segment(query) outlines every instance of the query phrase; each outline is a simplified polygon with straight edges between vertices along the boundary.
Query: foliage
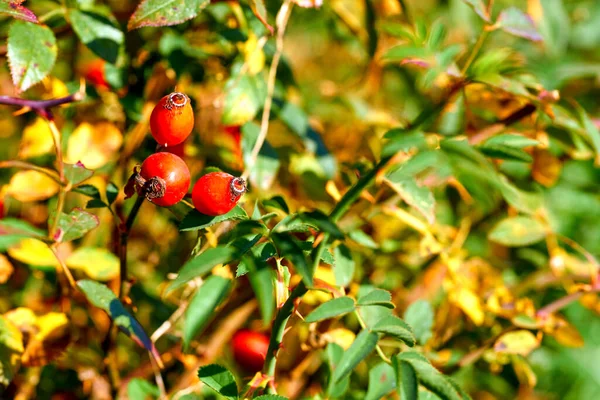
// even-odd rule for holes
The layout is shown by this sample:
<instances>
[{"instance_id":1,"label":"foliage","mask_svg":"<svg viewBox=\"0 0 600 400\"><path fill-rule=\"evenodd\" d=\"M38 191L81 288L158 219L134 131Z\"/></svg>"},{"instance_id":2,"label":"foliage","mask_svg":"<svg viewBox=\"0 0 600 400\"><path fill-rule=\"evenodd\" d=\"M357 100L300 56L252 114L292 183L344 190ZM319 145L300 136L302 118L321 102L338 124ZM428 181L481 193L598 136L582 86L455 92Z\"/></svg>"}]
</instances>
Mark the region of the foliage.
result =
<instances>
[{"instance_id":1,"label":"foliage","mask_svg":"<svg viewBox=\"0 0 600 400\"><path fill-rule=\"evenodd\" d=\"M592 398L599 390L597 351L600 233L600 110L597 104L600 69L600 2L594 1L550 0L351 1L287 0L211 1L207 0L35 1L0 0L0 34L3 39L0 99L0 345L0 397L4 398L257 399L345 399ZM149 117L158 100L175 89L190 96L195 116L194 132L183 145L162 149L183 157L194 180L219 169L248 180L250 190L230 212L213 218L193 209L189 195L171 208L160 208L138 196L128 199L124 189L135 167L158 149L149 132ZM263 369L252 376L235 362L228 343L241 327L263 332L271 337Z\"/></svg>"}]
</instances>

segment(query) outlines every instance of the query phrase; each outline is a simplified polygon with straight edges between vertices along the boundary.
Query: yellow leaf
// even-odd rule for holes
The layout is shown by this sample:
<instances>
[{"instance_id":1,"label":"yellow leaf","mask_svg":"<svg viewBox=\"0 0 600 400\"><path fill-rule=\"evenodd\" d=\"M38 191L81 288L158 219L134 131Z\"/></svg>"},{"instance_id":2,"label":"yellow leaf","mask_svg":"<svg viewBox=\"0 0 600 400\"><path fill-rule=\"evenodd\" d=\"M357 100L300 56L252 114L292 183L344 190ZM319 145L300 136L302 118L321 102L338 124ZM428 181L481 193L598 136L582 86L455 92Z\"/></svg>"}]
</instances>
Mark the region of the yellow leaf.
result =
<instances>
[{"instance_id":1,"label":"yellow leaf","mask_svg":"<svg viewBox=\"0 0 600 400\"><path fill-rule=\"evenodd\" d=\"M11 310L4 314L4 318L8 320L22 332L27 332L33 334L37 331L37 317L34 312L30 309L25 307L18 307L18 308Z\"/></svg>"},{"instance_id":2,"label":"yellow leaf","mask_svg":"<svg viewBox=\"0 0 600 400\"><path fill-rule=\"evenodd\" d=\"M322 337L328 342L336 343L340 346L346 351L354 341L356 335L351 331L345 328L335 328L323 334Z\"/></svg>"},{"instance_id":3,"label":"yellow leaf","mask_svg":"<svg viewBox=\"0 0 600 400\"><path fill-rule=\"evenodd\" d=\"M14 270L13 266L12 265L7 258L7 257L2 254L0 254L0 284L6 283L12 274Z\"/></svg>"},{"instance_id":4,"label":"yellow leaf","mask_svg":"<svg viewBox=\"0 0 600 400\"><path fill-rule=\"evenodd\" d=\"M521 357L517 356L512 356L512 362L513 368L518 379L521 384L525 385L531 388L535 387L537 383L537 378L534 372L529 364L526 360Z\"/></svg>"},{"instance_id":5,"label":"yellow leaf","mask_svg":"<svg viewBox=\"0 0 600 400\"><path fill-rule=\"evenodd\" d=\"M69 95L68 89L64 82L57 78L53 77L49 77L43 80L44 87L47 91L41 96L43 99L47 99L60 98Z\"/></svg>"},{"instance_id":6,"label":"yellow leaf","mask_svg":"<svg viewBox=\"0 0 600 400\"><path fill-rule=\"evenodd\" d=\"M2 353L0 359L0 386L7 386L10 382L17 371L19 364L20 357L24 350L22 340L22 335L18 328L13 325L10 321L2 316L0 316L0 348L2 348Z\"/></svg>"},{"instance_id":7,"label":"yellow leaf","mask_svg":"<svg viewBox=\"0 0 600 400\"><path fill-rule=\"evenodd\" d=\"M38 316L37 321L38 332L28 343L22 358L23 365L28 366L42 366L51 362L63 353L70 341L69 321L65 314L56 312L51 312L44 315Z\"/></svg>"},{"instance_id":8,"label":"yellow leaf","mask_svg":"<svg viewBox=\"0 0 600 400\"><path fill-rule=\"evenodd\" d=\"M452 295L452 299L473 322L475 325L479 326L483 324L485 315L481 304L480 300L474 292L468 289L464 288L460 288L455 291Z\"/></svg>"},{"instance_id":9,"label":"yellow leaf","mask_svg":"<svg viewBox=\"0 0 600 400\"><path fill-rule=\"evenodd\" d=\"M43 155L52 152L54 149L54 144L51 131L47 122L42 117L37 117L35 121L24 129L20 145L18 156L23 159Z\"/></svg>"},{"instance_id":10,"label":"yellow leaf","mask_svg":"<svg viewBox=\"0 0 600 400\"><path fill-rule=\"evenodd\" d=\"M8 249L8 254L13 258L30 266L45 267L57 267L59 264L49 247L43 242L39 240L30 238L25 238L16 246Z\"/></svg>"},{"instance_id":11,"label":"yellow leaf","mask_svg":"<svg viewBox=\"0 0 600 400\"><path fill-rule=\"evenodd\" d=\"M248 71L250 75L254 75L263 70L265 63L265 56L263 51L262 46L259 46L259 42L255 34L250 34L247 41L243 46L243 50L245 57L245 61L248 67Z\"/></svg>"},{"instance_id":12,"label":"yellow leaf","mask_svg":"<svg viewBox=\"0 0 600 400\"><path fill-rule=\"evenodd\" d=\"M53 179L42 173L31 170L17 172L11 179L8 186L5 188L7 194L22 202L28 202L48 199L58 192L59 186Z\"/></svg>"},{"instance_id":13,"label":"yellow leaf","mask_svg":"<svg viewBox=\"0 0 600 400\"><path fill-rule=\"evenodd\" d=\"M78 126L69 138L66 159L70 163L76 163L80 160L88 169L96 169L101 167L114 158L123 141L122 135L119 129L113 124L106 122L102 122L94 125L84 122Z\"/></svg>"},{"instance_id":14,"label":"yellow leaf","mask_svg":"<svg viewBox=\"0 0 600 400\"><path fill-rule=\"evenodd\" d=\"M303 298L303 303L311 305L316 305L327 301L331 299L332 295L328 293L321 290L309 290L307 294ZM314 278L325 282L330 285L335 286L335 276L331 268L323 266L319 266L315 272Z\"/></svg>"},{"instance_id":15,"label":"yellow leaf","mask_svg":"<svg viewBox=\"0 0 600 400\"><path fill-rule=\"evenodd\" d=\"M118 257L106 249L102 248L81 247L76 250L67 258L66 263L69 268L80 269L84 271L90 278L100 281L108 281L119 276L119 270L120 266Z\"/></svg>"},{"instance_id":16,"label":"yellow leaf","mask_svg":"<svg viewBox=\"0 0 600 400\"><path fill-rule=\"evenodd\" d=\"M67 326L69 322L67 316L63 313L54 312L50 312L37 318L37 323L39 328L39 332L36 336L37 339L43 339L49 335L53 332L59 329Z\"/></svg>"},{"instance_id":17,"label":"yellow leaf","mask_svg":"<svg viewBox=\"0 0 600 400\"><path fill-rule=\"evenodd\" d=\"M540 345L539 341L531 331L525 330L519 330L517 331L509 332L501 336L494 345L494 350L499 353L512 354L516 354L526 356Z\"/></svg>"}]
</instances>

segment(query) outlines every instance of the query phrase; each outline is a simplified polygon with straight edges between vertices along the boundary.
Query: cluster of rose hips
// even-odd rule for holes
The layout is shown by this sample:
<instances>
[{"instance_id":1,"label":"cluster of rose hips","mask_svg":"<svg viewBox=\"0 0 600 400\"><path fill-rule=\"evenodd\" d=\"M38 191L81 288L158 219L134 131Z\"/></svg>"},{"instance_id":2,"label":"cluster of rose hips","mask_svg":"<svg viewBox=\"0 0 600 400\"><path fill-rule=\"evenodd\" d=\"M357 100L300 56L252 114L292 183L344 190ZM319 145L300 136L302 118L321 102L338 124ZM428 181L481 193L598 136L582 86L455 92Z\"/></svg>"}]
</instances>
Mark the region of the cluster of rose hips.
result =
<instances>
[{"instance_id":1,"label":"cluster of rose hips","mask_svg":"<svg viewBox=\"0 0 600 400\"><path fill-rule=\"evenodd\" d=\"M128 185L140 195L157 205L165 207L172 206L181 201L188 192L190 184L190 172L184 161L177 155L167 152L158 152L146 158L139 169L135 169ZM161 147L166 148L182 144L192 131L194 123L194 115L188 96L178 92L173 92L160 100L151 113L150 122L151 133ZM195 184L192 191L192 200L195 208L201 213L212 216L222 215L233 209L246 189L246 184L244 180L224 172L211 172L201 177Z\"/></svg>"}]
</instances>

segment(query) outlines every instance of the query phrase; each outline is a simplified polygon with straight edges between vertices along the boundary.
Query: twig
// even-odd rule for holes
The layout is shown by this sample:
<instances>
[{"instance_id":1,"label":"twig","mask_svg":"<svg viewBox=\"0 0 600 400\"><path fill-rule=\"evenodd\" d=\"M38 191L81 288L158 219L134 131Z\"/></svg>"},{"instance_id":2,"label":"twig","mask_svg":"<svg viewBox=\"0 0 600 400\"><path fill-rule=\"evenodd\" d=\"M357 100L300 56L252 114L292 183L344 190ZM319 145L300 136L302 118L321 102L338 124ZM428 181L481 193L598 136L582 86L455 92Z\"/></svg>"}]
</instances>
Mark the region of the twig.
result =
<instances>
[{"instance_id":1,"label":"twig","mask_svg":"<svg viewBox=\"0 0 600 400\"><path fill-rule=\"evenodd\" d=\"M55 147L56 153L56 160L59 178L64 183L64 165L62 153L61 134L56 125L53 119L49 119L48 122L52 135Z\"/></svg>"},{"instance_id":2,"label":"twig","mask_svg":"<svg viewBox=\"0 0 600 400\"><path fill-rule=\"evenodd\" d=\"M50 109L54 107L82 100L85 96L85 81L82 80L78 91L67 96L59 98L46 100L33 100L7 96L0 96L0 104L16 106L19 106L28 111L30 110L34 111L39 115L50 121L53 120L53 115Z\"/></svg>"},{"instance_id":3,"label":"twig","mask_svg":"<svg viewBox=\"0 0 600 400\"><path fill-rule=\"evenodd\" d=\"M391 364L391 360L387 357L381 348L379 344L377 344L375 348L378 354L382 360L388 364ZM358 311L359 310L355 310L354 313L362 329L366 329L367 325Z\"/></svg>"},{"instance_id":4,"label":"twig","mask_svg":"<svg viewBox=\"0 0 600 400\"><path fill-rule=\"evenodd\" d=\"M479 37L472 50L468 58L463 66L461 70L461 75L465 74L472 63L474 61L487 37L489 35L489 31L484 29L484 30Z\"/></svg>"},{"instance_id":5,"label":"twig","mask_svg":"<svg viewBox=\"0 0 600 400\"><path fill-rule=\"evenodd\" d=\"M499 133L507 127L512 125L518 122L532 114L538 109L534 104L527 104L503 119L498 121L495 123L480 130L469 138L469 143L473 145L478 144Z\"/></svg>"},{"instance_id":6,"label":"twig","mask_svg":"<svg viewBox=\"0 0 600 400\"><path fill-rule=\"evenodd\" d=\"M163 378L162 377L160 369L155 359L151 355L150 359L156 382L160 393L159 400L167 399L167 395Z\"/></svg>"},{"instance_id":7,"label":"twig","mask_svg":"<svg viewBox=\"0 0 600 400\"><path fill-rule=\"evenodd\" d=\"M179 306L167 320L158 328L155 331L150 338L154 344L161 337L170 330L177 320L183 315L186 310L188 305L189 305L189 301L185 300Z\"/></svg>"},{"instance_id":8,"label":"twig","mask_svg":"<svg viewBox=\"0 0 600 400\"><path fill-rule=\"evenodd\" d=\"M276 50L272 60L269 72L267 86L267 94L264 105L263 110L260 129L256 142L252 150L250 158L242 175L243 179L247 180L250 174L251 170L254 166L267 135L272 104L276 80L277 69L283 52L284 36L286 28L294 3L290 0L285 0L277 14L276 19L277 34L276 41Z\"/></svg>"},{"instance_id":9,"label":"twig","mask_svg":"<svg viewBox=\"0 0 600 400\"><path fill-rule=\"evenodd\" d=\"M65 184L54 171L27 162L15 160L10 160L6 161L0 161L0 168L17 168L25 170L31 170L39 172L46 175L60 185L64 186Z\"/></svg>"},{"instance_id":10,"label":"twig","mask_svg":"<svg viewBox=\"0 0 600 400\"><path fill-rule=\"evenodd\" d=\"M55 256L58 262L72 289L76 289L77 287L74 279L70 271L63 260L61 259L55 246L49 246L50 249Z\"/></svg>"}]
</instances>

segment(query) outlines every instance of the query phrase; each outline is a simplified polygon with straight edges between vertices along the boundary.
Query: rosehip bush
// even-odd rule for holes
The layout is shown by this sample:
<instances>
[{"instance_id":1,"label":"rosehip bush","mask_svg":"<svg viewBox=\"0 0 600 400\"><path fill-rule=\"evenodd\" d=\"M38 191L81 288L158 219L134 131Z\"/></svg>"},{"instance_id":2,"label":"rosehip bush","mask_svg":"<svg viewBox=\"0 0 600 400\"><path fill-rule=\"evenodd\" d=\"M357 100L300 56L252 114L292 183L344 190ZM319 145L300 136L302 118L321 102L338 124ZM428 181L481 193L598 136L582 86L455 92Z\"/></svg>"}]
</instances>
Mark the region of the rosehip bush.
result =
<instances>
[{"instance_id":1,"label":"rosehip bush","mask_svg":"<svg viewBox=\"0 0 600 400\"><path fill-rule=\"evenodd\" d=\"M32 1L0 0L0 274L0 399L443 399L594 399L600 391L595 345L599 328L600 180L599 1L535 0L274 1L142 0Z\"/></svg>"}]
</instances>

